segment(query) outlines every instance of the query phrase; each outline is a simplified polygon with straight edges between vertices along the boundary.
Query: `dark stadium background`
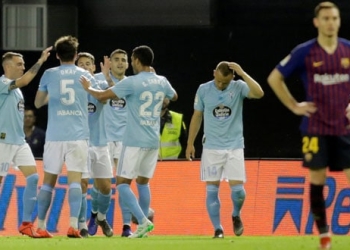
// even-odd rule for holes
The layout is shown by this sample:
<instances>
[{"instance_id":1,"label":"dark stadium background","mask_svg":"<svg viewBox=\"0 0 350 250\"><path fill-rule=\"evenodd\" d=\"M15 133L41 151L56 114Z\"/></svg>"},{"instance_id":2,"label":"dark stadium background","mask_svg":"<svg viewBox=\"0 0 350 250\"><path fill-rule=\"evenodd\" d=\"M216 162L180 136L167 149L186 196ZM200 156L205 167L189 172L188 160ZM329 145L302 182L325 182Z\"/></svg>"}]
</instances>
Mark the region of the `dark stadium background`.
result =
<instances>
[{"instance_id":1,"label":"dark stadium background","mask_svg":"<svg viewBox=\"0 0 350 250\"><path fill-rule=\"evenodd\" d=\"M300 158L300 138L298 128L300 117L295 116L280 103L267 85L266 78L275 65L282 59L298 44L316 36L316 31L312 24L313 10L319 1L301 0L247 0L243 1L227 0L174 0L170 1L158 0L131 0L125 1L103 0L34 0L33 3L48 3L48 32L47 37L49 46L61 35L71 34L79 38L80 46L79 51L88 51L95 55L97 65L104 57L117 48L125 49L129 54L135 46L145 44L153 48L155 55L154 67L158 73L167 77L179 94L179 100L171 105L171 109L182 112L188 126L193 110L193 100L198 85L212 79L213 69L220 60L236 61L247 72L260 83L266 94L261 100L246 100L244 106L244 116L245 154L247 158ZM335 1L341 9L342 24L340 36L350 39L350 4L348 0ZM32 106L41 74L39 74L29 86L22 89L24 93L27 105ZM298 100L303 100L303 91L301 83L296 77L286 82ZM36 62L41 52L36 51L19 51L24 55L27 69ZM46 107L38 110L38 125L46 128L47 112ZM41 71L59 64L53 53ZM197 157L201 154L200 133L196 141ZM24 0L4 0L3 3L24 3ZM132 75L131 65L126 75ZM6 51L1 50L1 55Z\"/></svg>"}]
</instances>

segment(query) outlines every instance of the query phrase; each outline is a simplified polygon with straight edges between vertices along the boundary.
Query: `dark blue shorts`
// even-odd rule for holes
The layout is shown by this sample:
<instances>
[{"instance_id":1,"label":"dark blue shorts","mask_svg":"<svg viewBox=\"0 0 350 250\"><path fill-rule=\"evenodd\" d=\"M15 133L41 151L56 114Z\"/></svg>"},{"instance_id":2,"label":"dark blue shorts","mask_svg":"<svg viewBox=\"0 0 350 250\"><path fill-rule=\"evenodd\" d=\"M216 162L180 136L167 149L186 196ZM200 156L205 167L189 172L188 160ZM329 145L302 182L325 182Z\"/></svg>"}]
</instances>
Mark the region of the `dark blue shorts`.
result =
<instances>
[{"instance_id":1,"label":"dark blue shorts","mask_svg":"<svg viewBox=\"0 0 350 250\"><path fill-rule=\"evenodd\" d=\"M320 169L328 167L330 171L341 171L344 169L350 168L350 135L342 136L328 136L312 135L304 134L302 137L303 166L310 169Z\"/></svg>"}]
</instances>

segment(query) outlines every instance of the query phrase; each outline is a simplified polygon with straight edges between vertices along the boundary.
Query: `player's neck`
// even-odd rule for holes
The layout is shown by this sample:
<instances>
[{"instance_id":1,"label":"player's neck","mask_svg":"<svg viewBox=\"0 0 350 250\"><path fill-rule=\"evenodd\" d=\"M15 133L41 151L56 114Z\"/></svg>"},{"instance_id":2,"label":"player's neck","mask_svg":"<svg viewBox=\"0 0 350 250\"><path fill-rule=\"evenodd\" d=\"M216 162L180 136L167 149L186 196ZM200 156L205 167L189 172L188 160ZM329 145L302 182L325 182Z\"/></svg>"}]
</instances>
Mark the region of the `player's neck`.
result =
<instances>
[{"instance_id":1,"label":"player's neck","mask_svg":"<svg viewBox=\"0 0 350 250\"><path fill-rule=\"evenodd\" d=\"M125 78L125 74L116 74L111 71L112 72L110 72L112 76L119 80L119 81Z\"/></svg>"},{"instance_id":2,"label":"player's neck","mask_svg":"<svg viewBox=\"0 0 350 250\"><path fill-rule=\"evenodd\" d=\"M330 54L334 53L334 52L337 48L338 42L338 38L339 37L335 36L330 37L319 34L319 37L318 35L317 40L319 44L326 52Z\"/></svg>"}]
</instances>

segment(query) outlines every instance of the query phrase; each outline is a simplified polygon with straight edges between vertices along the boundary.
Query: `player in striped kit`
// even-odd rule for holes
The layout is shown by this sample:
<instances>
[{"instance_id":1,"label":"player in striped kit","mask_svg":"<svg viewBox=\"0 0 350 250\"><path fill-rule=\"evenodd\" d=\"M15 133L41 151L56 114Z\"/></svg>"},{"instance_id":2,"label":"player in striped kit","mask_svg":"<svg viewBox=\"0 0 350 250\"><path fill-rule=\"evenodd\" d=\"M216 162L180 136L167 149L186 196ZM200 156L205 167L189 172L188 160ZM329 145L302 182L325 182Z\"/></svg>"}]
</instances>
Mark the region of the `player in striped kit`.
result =
<instances>
[{"instance_id":1,"label":"player in striped kit","mask_svg":"<svg viewBox=\"0 0 350 250\"><path fill-rule=\"evenodd\" d=\"M328 166L330 171L344 171L350 183L350 129L349 125L350 111L349 101L350 89L350 41L338 37L338 32L340 25L340 16L339 9L333 2L321 2L315 9L314 25L318 30L318 37L297 46L271 73L268 78L269 84L282 103L295 114L304 116L300 127L302 135L303 166L309 169L310 175L310 203L315 222L320 235L320 249L331 249L331 240L326 217L325 203L323 191L326 180L326 172ZM304 86L306 94L306 102L297 102L287 88L284 79L289 77L293 72L298 72Z\"/></svg>"}]
</instances>

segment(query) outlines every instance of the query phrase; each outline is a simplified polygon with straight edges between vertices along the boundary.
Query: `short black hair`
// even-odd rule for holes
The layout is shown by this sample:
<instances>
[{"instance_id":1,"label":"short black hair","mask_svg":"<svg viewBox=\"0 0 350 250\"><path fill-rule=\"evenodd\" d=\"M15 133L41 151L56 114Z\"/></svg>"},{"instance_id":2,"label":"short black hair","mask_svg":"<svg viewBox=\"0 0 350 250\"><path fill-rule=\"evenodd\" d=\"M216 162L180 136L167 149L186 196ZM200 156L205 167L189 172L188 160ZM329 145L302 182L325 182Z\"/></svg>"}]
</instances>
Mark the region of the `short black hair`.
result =
<instances>
[{"instance_id":1,"label":"short black hair","mask_svg":"<svg viewBox=\"0 0 350 250\"><path fill-rule=\"evenodd\" d=\"M77 52L79 43L78 44L78 39L70 35L68 36L63 36L56 40L55 45L55 49L58 56L62 62L68 62L73 61L75 56Z\"/></svg>"},{"instance_id":2,"label":"short black hair","mask_svg":"<svg viewBox=\"0 0 350 250\"><path fill-rule=\"evenodd\" d=\"M136 59L138 59L143 66L151 66L153 63L154 58L154 54L152 50L149 46L143 45L142 45L133 49L133 53L132 56Z\"/></svg>"}]
</instances>

